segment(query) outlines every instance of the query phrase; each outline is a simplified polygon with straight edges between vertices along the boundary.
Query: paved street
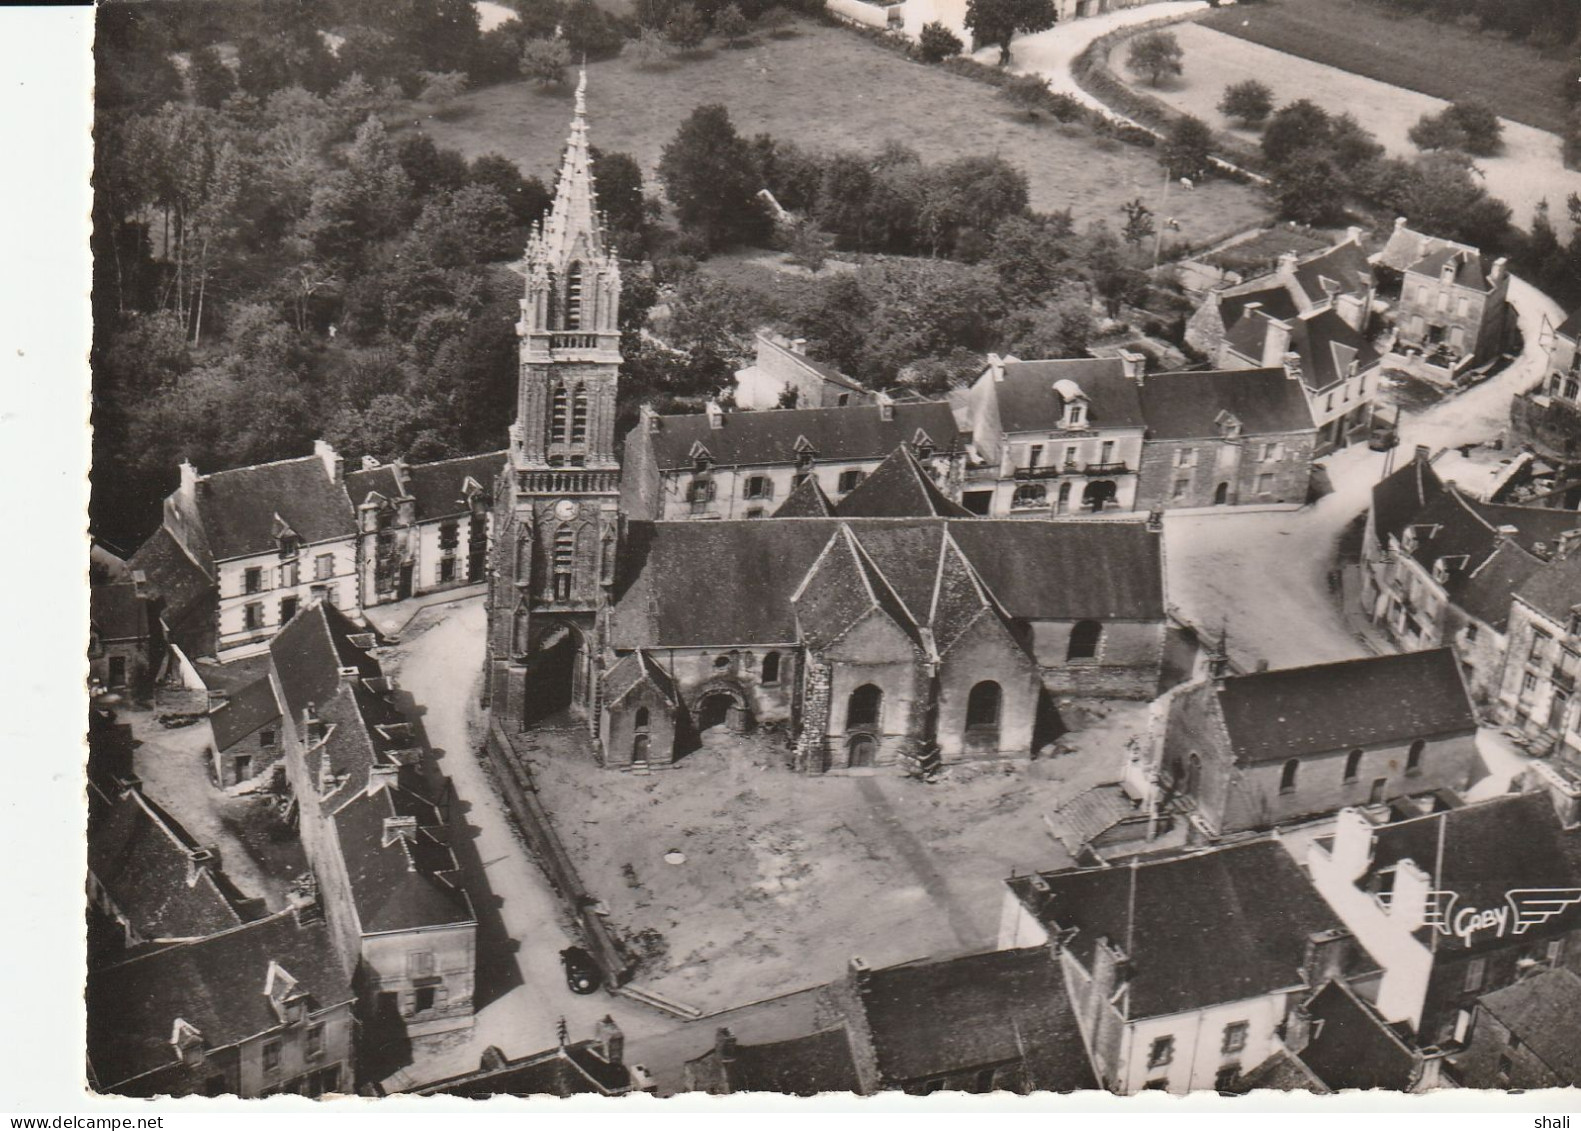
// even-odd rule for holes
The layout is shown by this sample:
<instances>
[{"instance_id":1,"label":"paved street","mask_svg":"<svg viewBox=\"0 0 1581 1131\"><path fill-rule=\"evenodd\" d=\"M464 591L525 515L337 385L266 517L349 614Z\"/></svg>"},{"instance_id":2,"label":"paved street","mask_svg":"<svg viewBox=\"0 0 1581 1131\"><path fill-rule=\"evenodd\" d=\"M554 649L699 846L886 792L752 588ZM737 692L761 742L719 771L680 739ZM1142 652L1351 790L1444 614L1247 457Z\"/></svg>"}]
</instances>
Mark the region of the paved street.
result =
<instances>
[{"instance_id":1,"label":"paved street","mask_svg":"<svg viewBox=\"0 0 1581 1131\"><path fill-rule=\"evenodd\" d=\"M480 738L476 706L483 659L484 607L476 596L456 605L426 610L405 629L389 665L403 691L411 695L440 769L456 791L450 816L472 889L480 918L478 972L480 1009L473 1041L415 1067L420 1078L431 1079L476 1068L479 1054L491 1044L513 1057L555 1046L558 1018L566 1017L573 1040L590 1036L597 1019L612 1013L631 1039L652 1035L676 1024L656 1012L603 993L586 996L572 995L565 983L557 952L574 941L561 926L556 902L539 869L518 838L477 754Z\"/></svg>"}]
</instances>

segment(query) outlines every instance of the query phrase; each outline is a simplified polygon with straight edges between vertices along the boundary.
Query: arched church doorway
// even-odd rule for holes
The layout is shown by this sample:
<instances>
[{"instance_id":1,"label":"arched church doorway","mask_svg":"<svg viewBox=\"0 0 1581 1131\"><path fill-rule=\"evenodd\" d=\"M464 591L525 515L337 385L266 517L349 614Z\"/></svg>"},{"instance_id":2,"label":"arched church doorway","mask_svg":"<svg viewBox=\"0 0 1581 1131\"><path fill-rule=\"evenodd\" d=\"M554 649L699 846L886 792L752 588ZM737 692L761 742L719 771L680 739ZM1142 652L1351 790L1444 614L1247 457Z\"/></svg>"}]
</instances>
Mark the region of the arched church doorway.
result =
<instances>
[{"instance_id":1,"label":"arched church doorway","mask_svg":"<svg viewBox=\"0 0 1581 1131\"><path fill-rule=\"evenodd\" d=\"M536 653L529 659L524 691L523 722L525 726L531 726L566 709L572 704L576 670L581 654L579 637L571 628L561 627L547 634Z\"/></svg>"},{"instance_id":2,"label":"arched church doorway","mask_svg":"<svg viewBox=\"0 0 1581 1131\"><path fill-rule=\"evenodd\" d=\"M719 727L726 727L732 730L738 729L739 710L733 697L726 692L714 692L705 696L699 705L698 718L698 728L701 733Z\"/></svg>"},{"instance_id":3,"label":"arched church doorway","mask_svg":"<svg viewBox=\"0 0 1581 1131\"><path fill-rule=\"evenodd\" d=\"M1093 512L1100 512L1117 499L1117 488L1115 482L1108 480L1094 480L1088 484L1083 493L1082 502L1084 507Z\"/></svg>"},{"instance_id":4,"label":"arched church doorway","mask_svg":"<svg viewBox=\"0 0 1581 1131\"><path fill-rule=\"evenodd\" d=\"M862 768L874 766L877 749L877 742L873 735L865 733L859 733L850 736L847 741L848 768Z\"/></svg>"},{"instance_id":5,"label":"arched church doorway","mask_svg":"<svg viewBox=\"0 0 1581 1131\"><path fill-rule=\"evenodd\" d=\"M1214 498L1214 505L1226 505L1229 487L1228 482L1220 482L1215 489Z\"/></svg>"}]
</instances>

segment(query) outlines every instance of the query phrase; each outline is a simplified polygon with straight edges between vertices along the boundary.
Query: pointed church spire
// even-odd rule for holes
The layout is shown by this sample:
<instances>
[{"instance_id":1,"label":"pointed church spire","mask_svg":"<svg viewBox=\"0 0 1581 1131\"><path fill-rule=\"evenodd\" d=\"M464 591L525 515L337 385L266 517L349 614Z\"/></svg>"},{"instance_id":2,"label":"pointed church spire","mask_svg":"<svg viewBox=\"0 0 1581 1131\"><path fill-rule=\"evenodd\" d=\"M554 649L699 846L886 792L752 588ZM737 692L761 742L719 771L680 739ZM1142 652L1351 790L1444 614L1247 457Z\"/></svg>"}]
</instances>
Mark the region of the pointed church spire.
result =
<instances>
[{"instance_id":1,"label":"pointed church spire","mask_svg":"<svg viewBox=\"0 0 1581 1131\"><path fill-rule=\"evenodd\" d=\"M574 113L552 207L546 219L542 234L532 242L538 246L529 247L529 260L537 252L552 269L561 270L572 260L604 255L606 251L600 219L597 209L586 114L587 71L583 67L575 93Z\"/></svg>"}]
</instances>

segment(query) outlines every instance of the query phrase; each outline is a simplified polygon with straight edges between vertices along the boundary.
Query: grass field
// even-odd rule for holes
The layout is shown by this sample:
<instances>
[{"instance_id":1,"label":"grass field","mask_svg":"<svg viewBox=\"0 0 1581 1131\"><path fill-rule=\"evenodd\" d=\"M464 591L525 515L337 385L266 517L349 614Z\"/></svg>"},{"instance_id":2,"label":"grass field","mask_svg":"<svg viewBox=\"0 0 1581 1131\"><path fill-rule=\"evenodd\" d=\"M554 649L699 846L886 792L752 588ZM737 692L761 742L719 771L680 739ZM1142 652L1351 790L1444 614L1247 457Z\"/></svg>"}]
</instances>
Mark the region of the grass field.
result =
<instances>
[{"instance_id":1,"label":"grass field","mask_svg":"<svg viewBox=\"0 0 1581 1131\"><path fill-rule=\"evenodd\" d=\"M684 118L699 104L724 103L742 134L763 132L815 149L877 149L890 140L906 143L930 161L996 153L1026 171L1033 208L1043 211L1071 208L1078 224L1100 219L1123 224L1120 203L1138 196L1153 202L1162 192L1160 169L1151 153L1043 120L1029 122L982 83L908 60L843 29L802 22L797 36L738 50L725 49L658 71L640 69L624 57L588 64L591 140L600 148L631 153L651 178L661 151ZM552 182L571 111L570 89L543 90L524 82L485 88L460 98L444 118L423 123L436 142L472 156L495 151L515 159L525 171ZM1189 199L1174 193L1166 205L1182 226L1181 237L1198 243L1254 226L1267 216L1266 207L1257 189L1217 180L1201 186Z\"/></svg>"},{"instance_id":2,"label":"grass field","mask_svg":"<svg viewBox=\"0 0 1581 1131\"><path fill-rule=\"evenodd\" d=\"M1268 0L1260 4L1223 8L1202 20L1203 25L1282 51L1447 100L1471 96L1489 103L1500 116L1553 132L1562 132L1566 118L1560 95L1566 64L1561 56L1548 57L1533 48L1460 27L1447 21L1394 14L1364 0Z\"/></svg>"}]
</instances>

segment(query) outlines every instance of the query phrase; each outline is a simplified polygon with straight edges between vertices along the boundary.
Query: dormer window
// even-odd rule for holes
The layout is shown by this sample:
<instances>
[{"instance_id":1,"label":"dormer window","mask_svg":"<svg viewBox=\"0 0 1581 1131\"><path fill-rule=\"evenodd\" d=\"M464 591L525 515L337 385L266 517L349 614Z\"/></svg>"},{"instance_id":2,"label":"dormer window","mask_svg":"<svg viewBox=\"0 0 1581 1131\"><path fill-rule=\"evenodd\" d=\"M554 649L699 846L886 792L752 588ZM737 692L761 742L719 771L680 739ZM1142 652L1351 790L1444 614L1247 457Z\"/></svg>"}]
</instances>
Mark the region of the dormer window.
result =
<instances>
[{"instance_id":1,"label":"dormer window","mask_svg":"<svg viewBox=\"0 0 1581 1131\"><path fill-rule=\"evenodd\" d=\"M802 471L810 468L817 458L817 451L805 436L799 436L794 444L795 466Z\"/></svg>"},{"instance_id":2,"label":"dormer window","mask_svg":"<svg viewBox=\"0 0 1581 1131\"><path fill-rule=\"evenodd\" d=\"M278 541L278 556L283 559L297 557L301 547L301 540L293 534L281 535Z\"/></svg>"},{"instance_id":3,"label":"dormer window","mask_svg":"<svg viewBox=\"0 0 1581 1131\"><path fill-rule=\"evenodd\" d=\"M1241 435L1242 425L1238 418L1227 411L1220 411L1216 421L1224 438L1229 439L1237 438Z\"/></svg>"},{"instance_id":4,"label":"dormer window","mask_svg":"<svg viewBox=\"0 0 1581 1131\"><path fill-rule=\"evenodd\" d=\"M1086 405L1080 402L1073 402L1067 405L1066 411L1065 428L1075 429L1084 427L1086 422Z\"/></svg>"},{"instance_id":5,"label":"dormer window","mask_svg":"<svg viewBox=\"0 0 1581 1131\"><path fill-rule=\"evenodd\" d=\"M711 453L701 442L693 444L688 454L693 462L693 469L695 474L702 474L708 472L714 464L714 459Z\"/></svg>"}]
</instances>

